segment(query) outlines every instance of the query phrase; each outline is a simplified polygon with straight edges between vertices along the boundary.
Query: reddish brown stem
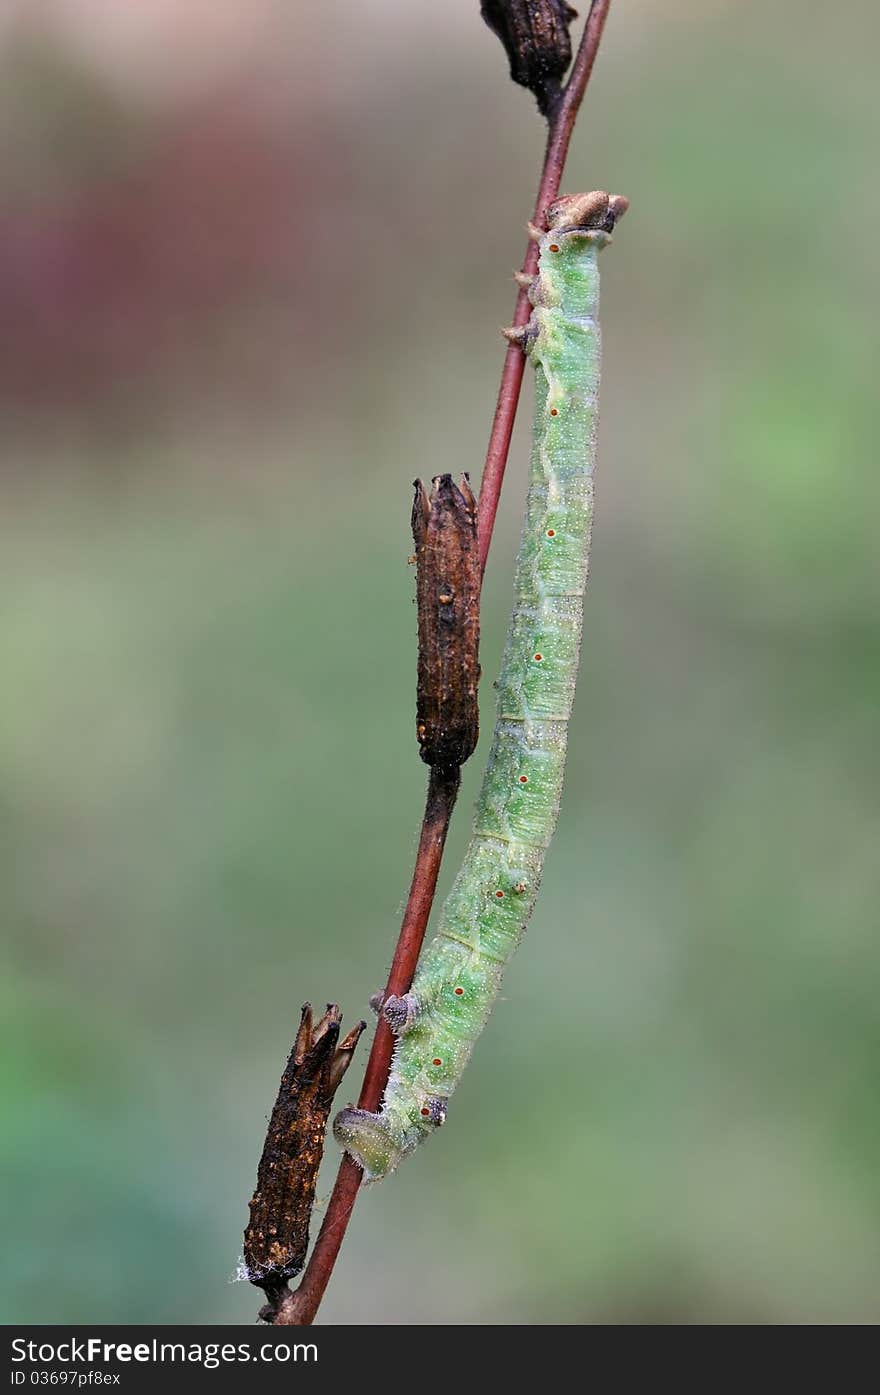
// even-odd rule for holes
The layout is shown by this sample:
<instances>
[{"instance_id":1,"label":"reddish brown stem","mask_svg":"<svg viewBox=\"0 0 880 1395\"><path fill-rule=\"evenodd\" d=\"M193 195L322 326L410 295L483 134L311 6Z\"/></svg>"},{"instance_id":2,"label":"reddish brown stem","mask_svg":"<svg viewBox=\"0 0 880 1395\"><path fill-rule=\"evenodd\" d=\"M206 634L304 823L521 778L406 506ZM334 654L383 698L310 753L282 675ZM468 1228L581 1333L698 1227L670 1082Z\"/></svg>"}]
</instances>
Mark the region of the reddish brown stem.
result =
<instances>
[{"instance_id":1,"label":"reddish brown stem","mask_svg":"<svg viewBox=\"0 0 880 1395\"><path fill-rule=\"evenodd\" d=\"M459 773L432 768L414 874L385 994L403 994L409 989L427 926L452 810L458 793ZM277 1325L308 1325L313 1322L334 1267L360 1187L362 1171L347 1153L343 1158L320 1232L298 1288L282 1297L274 1320ZM549 115L549 133L533 220L542 224L546 206L557 197L574 123L593 67L611 0L593 0L569 80ZM478 514L480 568L484 572L506 465L524 369L524 357L519 347L512 344L506 355L482 480ZM380 1018L359 1099L359 1108L377 1110L387 1081L394 1039L386 1023ZM526 291L520 290L512 324L525 325L531 309ZM533 275L537 266L537 246L530 241L522 270Z\"/></svg>"},{"instance_id":2,"label":"reddish brown stem","mask_svg":"<svg viewBox=\"0 0 880 1395\"><path fill-rule=\"evenodd\" d=\"M611 0L593 0L569 80L550 114L547 146L532 221L542 227L546 208L557 198L574 124L591 74ZM485 572L524 373L525 357L519 345L511 342L505 357L494 417L483 470L478 511L478 540L481 571ZM532 310L527 291L522 287L517 298L512 325L519 328L527 323ZM537 272L538 245L530 239L521 270L531 277Z\"/></svg>"},{"instance_id":3,"label":"reddish brown stem","mask_svg":"<svg viewBox=\"0 0 880 1395\"><path fill-rule=\"evenodd\" d=\"M433 766L430 770L426 803L415 866L401 928L384 996L405 994L410 987L428 923L448 828L460 784L459 769ZM276 1325L308 1325L313 1321L336 1261L361 1182L361 1169L348 1155L344 1155L319 1235L298 1288L280 1299L274 1321ZM380 1016L358 1101L359 1107L374 1112L379 1106L388 1076L394 1040L388 1024Z\"/></svg>"},{"instance_id":4,"label":"reddish brown stem","mask_svg":"<svg viewBox=\"0 0 880 1395\"><path fill-rule=\"evenodd\" d=\"M444 769L435 766L430 769L426 805L413 875L396 948L384 995L403 995L410 987L423 941L435 891L449 824L460 784L459 768ZM360 1108L375 1111L379 1106L387 1079L393 1048L393 1034L384 1019L380 1017L367 1065L358 1103Z\"/></svg>"}]
</instances>

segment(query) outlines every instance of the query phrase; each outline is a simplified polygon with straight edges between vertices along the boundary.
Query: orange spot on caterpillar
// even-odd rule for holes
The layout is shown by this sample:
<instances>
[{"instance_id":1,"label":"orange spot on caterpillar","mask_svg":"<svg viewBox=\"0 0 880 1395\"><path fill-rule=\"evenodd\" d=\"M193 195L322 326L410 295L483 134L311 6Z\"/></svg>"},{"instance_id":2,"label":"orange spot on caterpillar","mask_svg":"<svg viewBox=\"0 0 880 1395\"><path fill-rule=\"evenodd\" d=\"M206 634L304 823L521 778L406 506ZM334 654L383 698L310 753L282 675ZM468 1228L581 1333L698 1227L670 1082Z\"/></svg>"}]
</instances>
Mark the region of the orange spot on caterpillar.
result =
<instances>
[{"instance_id":1,"label":"orange spot on caterpillar","mask_svg":"<svg viewBox=\"0 0 880 1395\"><path fill-rule=\"evenodd\" d=\"M425 1107L420 1109L420 1114L424 1117L429 1117L431 1112L429 1108Z\"/></svg>"},{"instance_id":2,"label":"orange spot on caterpillar","mask_svg":"<svg viewBox=\"0 0 880 1395\"><path fill-rule=\"evenodd\" d=\"M543 662L543 656L540 652L536 652L533 656L534 661L538 663Z\"/></svg>"},{"instance_id":3,"label":"orange spot on caterpillar","mask_svg":"<svg viewBox=\"0 0 880 1395\"><path fill-rule=\"evenodd\" d=\"M431 1063L435 1066L442 1066L442 1059L435 1057Z\"/></svg>"},{"instance_id":4,"label":"orange spot on caterpillar","mask_svg":"<svg viewBox=\"0 0 880 1395\"><path fill-rule=\"evenodd\" d=\"M553 253L558 253L560 249L559 250L559 245L554 243L555 244L549 244L549 251Z\"/></svg>"},{"instance_id":5,"label":"orange spot on caterpillar","mask_svg":"<svg viewBox=\"0 0 880 1395\"><path fill-rule=\"evenodd\" d=\"M558 414L558 408L551 408L549 414L555 418Z\"/></svg>"},{"instance_id":6,"label":"orange spot on caterpillar","mask_svg":"<svg viewBox=\"0 0 880 1395\"><path fill-rule=\"evenodd\" d=\"M528 776L522 774L519 778L519 782L522 784L528 783Z\"/></svg>"},{"instance_id":7,"label":"orange spot on caterpillar","mask_svg":"<svg viewBox=\"0 0 880 1395\"><path fill-rule=\"evenodd\" d=\"M501 889L495 891L495 897L498 899L504 899L505 893Z\"/></svg>"},{"instance_id":8,"label":"orange spot on caterpillar","mask_svg":"<svg viewBox=\"0 0 880 1395\"><path fill-rule=\"evenodd\" d=\"M454 988L454 992L456 996L461 996L464 994L464 990L461 986Z\"/></svg>"},{"instance_id":9,"label":"orange spot on caterpillar","mask_svg":"<svg viewBox=\"0 0 880 1395\"><path fill-rule=\"evenodd\" d=\"M552 538L556 535L554 529L551 528L546 530L546 535L548 538Z\"/></svg>"}]
</instances>

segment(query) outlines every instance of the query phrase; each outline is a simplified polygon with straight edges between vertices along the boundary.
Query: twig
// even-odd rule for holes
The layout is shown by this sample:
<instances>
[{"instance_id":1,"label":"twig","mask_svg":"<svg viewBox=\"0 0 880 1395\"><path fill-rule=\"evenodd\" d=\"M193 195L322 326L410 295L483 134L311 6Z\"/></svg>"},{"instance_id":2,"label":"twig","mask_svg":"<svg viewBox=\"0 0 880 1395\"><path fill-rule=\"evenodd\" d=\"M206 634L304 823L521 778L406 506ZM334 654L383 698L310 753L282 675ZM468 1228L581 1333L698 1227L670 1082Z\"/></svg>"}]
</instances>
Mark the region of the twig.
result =
<instances>
[{"instance_id":1,"label":"twig","mask_svg":"<svg viewBox=\"0 0 880 1395\"><path fill-rule=\"evenodd\" d=\"M384 996L404 994L410 986L428 922L449 824L461 778L457 768L431 767L425 810L414 871L400 933ZM276 1325L309 1325L313 1320L334 1267L361 1182L361 1168L346 1154L343 1158L319 1235L297 1290L282 1297L274 1320ZM358 1102L358 1107L375 1112L381 1102L393 1051L393 1033L380 1016Z\"/></svg>"},{"instance_id":2,"label":"twig","mask_svg":"<svg viewBox=\"0 0 880 1395\"><path fill-rule=\"evenodd\" d=\"M385 995L403 994L409 989L428 922L447 832L459 785L459 771L432 767L414 874ZM282 1295L274 1320L277 1325L308 1325L313 1322L334 1267L360 1187L361 1170L348 1154L343 1157L319 1235L297 1290ZM573 127L593 67L611 0L593 0L568 83L550 110L548 139L535 206L534 223L542 224L546 207L557 197ZM524 355L513 343L506 354L482 480L478 514L479 564L484 572L492 536L524 370ZM393 1048L393 1035L380 1017L358 1103L359 1107L374 1112L379 1106L387 1079ZM525 289L520 289L512 325L525 325L531 309ZM522 270L533 275L537 266L537 247L530 241Z\"/></svg>"}]
</instances>

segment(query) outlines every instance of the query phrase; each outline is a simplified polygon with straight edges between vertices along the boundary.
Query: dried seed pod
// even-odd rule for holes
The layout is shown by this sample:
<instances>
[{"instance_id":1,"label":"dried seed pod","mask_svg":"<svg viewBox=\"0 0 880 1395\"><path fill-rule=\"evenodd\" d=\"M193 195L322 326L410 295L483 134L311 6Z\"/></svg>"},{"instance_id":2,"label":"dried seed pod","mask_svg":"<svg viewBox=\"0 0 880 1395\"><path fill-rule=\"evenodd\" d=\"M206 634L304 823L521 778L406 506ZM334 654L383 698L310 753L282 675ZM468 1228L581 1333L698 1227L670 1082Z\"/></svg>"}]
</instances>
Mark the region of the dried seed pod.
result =
<instances>
[{"instance_id":1,"label":"dried seed pod","mask_svg":"<svg viewBox=\"0 0 880 1395\"><path fill-rule=\"evenodd\" d=\"M571 61L572 52L568 26L578 13L563 0L481 0L481 14L486 23L500 39L507 53L512 81L530 89L535 96L541 113L546 115L559 93L561 80Z\"/></svg>"},{"instance_id":2,"label":"dried seed pod","mask_svg":"<svg viewBox=\"0 0 880 1395\"><path fill-rule=\"evenodd\" d=\"M480 573L476 529L476 504L465 473L457 487L448 473L435 478L429 499L420 480L416 481L412 517L417 575L418 642L417 733L422 760L431 765L447 768L459 767L472 754L478 739L479 718L477 692L480 671L478 662Z\"/></svg>"},{"instance_id":3,"label":"dried seed pod","mask_svg":"<svg viewBox=\"0 0 880 1395\"><path fill-rule=\"evenodd\" d=\"M306 1003L273 1109L258 1170L257 1187L250 1204L250 1222L244 1236L244 1258L248 1281L264 1289L271 1302L278 1297L285 1283L302 1269L308 1248L309 1227L318 1170L322 1159L325 1129L334 1094L350 1062L365 1022L358 1023L342 1042L338 1042L341 1018L340 1008L332 1004L313 1028L311 1004Z\"/></svg>"}]
</instances>

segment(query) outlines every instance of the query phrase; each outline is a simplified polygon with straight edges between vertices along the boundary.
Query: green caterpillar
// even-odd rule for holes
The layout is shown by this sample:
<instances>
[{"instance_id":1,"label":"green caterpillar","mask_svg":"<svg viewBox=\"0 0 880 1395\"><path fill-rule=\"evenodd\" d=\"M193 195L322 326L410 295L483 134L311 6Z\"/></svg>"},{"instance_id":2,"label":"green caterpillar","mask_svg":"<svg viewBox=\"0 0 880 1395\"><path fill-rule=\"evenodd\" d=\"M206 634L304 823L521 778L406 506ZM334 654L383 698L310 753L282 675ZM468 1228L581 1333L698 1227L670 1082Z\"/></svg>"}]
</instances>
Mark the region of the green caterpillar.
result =
<instances>
[{"instance_id":1,"label":"green caterpillar","mask_svg":"<svg viewBox=\"0 0 880 1395\"><path fill-rule=\"evenodd\" d=\"M365 1182L384 1177L446 1118L447 1105L497 997L504 967L519 944L536 900L546 851L555 828L563 782L568 722L573 701L582 630L583 595L588 571L600 363L598 255L628 204L624 197L594 192L560 199L547 210L548 233L531 230L540 244L537 276L528 288L534 311L525 329L511 331L536 368L535 424L526 517L517 567L515 601L498 688L498 707L493 742L477 806L473 836L443 910L438 934L422 952L411 991L385 1001L382 1012L397 1037L390 1076L379 1113L345 1108L334 1121L335 1137L363 1168Z\"/></svg>"}]
</instances>

